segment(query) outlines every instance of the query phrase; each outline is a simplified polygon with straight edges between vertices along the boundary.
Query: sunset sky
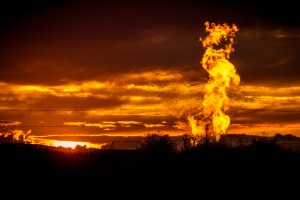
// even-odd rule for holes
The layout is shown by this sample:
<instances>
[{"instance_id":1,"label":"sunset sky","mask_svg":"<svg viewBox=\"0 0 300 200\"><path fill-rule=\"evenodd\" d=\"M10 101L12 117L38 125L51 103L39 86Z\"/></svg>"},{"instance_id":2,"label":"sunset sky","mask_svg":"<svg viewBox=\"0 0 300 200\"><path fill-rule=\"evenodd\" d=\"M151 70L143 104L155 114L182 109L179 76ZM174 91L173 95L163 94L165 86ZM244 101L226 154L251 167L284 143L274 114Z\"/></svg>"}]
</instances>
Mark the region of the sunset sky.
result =
<instances>
[{"instance_id":1,"label":"sunset sky","mask_svg":"<svg viewBox=\"0 0 300 200\"><path fill-rule=\"evenodd\" d=\"M234 50L229 61L234 64L241 79L241 94L234 96L235 108L230 111L231 125L227 133L271 134L279 132L300 135L300 25L297 6L286 2L268 4L256 3L206 3L198 1L152 1L148 3L141 1L9 1L1 5L0 25L0 121L2 131L9 129L17 129L32 130L31 134L40 136L66 134L77 134L142 135L159 130L165 133L176 135L185 133L174 125L182 113L201 107L203 98L203 87L208 78L207 72L203 69L200 63L204 50L198 38L206 36L204 23L208 21L218 23L236 24L239 30L234 41Z\"/></svg>"}]
</instances>

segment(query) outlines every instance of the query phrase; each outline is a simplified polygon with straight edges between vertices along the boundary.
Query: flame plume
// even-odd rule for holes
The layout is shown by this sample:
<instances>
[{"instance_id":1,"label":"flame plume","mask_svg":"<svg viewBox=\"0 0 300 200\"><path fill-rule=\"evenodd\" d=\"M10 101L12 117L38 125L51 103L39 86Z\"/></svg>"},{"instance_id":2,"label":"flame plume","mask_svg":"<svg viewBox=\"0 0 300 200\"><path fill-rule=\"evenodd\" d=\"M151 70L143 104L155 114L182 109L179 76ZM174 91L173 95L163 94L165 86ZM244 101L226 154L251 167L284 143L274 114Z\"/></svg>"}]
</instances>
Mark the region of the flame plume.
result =
<instances>
[{"instance_id":1,"label":"flame plume","mask_svg":"<svg viewBox=\"0 0 300 200\"><path fill-rule=\"evenodd\" d=\"M205 24L208 35L207 37L198 39L202 42L205 52L201 61L203 68L209 73L209 81L205 84L203 106L203 113L197 114L202 116L202 120L196 120L194 116L189 116L188 119L191 131L194 136L204 137L209 141L219 141L222 134L225 134L230 124L230 117L225 113L229 108L229 103L228 90L233 87L239 87L240 79L233 64L228 60L230 57L230 53L234 51L233 46L233 39L238 29L236 25L228 26L225 22L223 25L206 22Z\"/></svg>"}]
</instances>

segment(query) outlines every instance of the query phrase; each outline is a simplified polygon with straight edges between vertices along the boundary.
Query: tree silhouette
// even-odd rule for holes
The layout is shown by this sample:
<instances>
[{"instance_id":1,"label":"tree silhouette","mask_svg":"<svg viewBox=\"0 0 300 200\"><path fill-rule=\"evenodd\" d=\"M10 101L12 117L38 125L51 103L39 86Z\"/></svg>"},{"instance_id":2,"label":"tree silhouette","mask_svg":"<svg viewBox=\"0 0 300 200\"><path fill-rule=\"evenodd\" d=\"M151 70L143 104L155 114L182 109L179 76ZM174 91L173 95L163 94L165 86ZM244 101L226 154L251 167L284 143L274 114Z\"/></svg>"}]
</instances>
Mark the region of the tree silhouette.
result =
<instances>
[{"instance_id":1,"label":"tree silhouette","mask_svg":"<svg viewBox=\"0 0 300 200\"><path fill-rule=\"evenodd\" d=\"M167 152L172 153L176 152L176 147L175 143L171 140L170 136L165 134L148 134L144 142L141 143L141 145L140 149L153 152Z\"/></svg>"}]
</instances>

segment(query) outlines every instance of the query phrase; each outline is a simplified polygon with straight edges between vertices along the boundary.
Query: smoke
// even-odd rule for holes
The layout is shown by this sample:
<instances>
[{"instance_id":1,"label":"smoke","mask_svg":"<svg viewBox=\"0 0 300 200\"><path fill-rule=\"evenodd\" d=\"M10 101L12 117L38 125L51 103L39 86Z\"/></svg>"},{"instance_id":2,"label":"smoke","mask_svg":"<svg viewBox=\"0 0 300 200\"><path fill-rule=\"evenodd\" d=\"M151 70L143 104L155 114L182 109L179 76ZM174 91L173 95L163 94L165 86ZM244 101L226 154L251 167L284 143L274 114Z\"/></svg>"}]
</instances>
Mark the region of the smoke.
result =
<instances>
[{"instance_id":1,"label":"smoke","mask_svg":"<svg viewBox=\"0 0 300 200\"><path fill-rule=\"evenodd\" d=\"M204 138L209 141L219 141L222 134L225 134L230 124L230 117L225 113L229 110L232 93L232 92L237 91L240 82L240 78L233 64L229 61L230 55L234 50L233 47L233 39L238 29L236 25L228 26L225 22L224 25L206 22L205 24L206 28L205 30L208 34L208 36L199 39L202 43L205 50L201 63L203 68L208 72L209 78L208 82L204 85L204 96L202 104L203 108L197 114L191 113L187 116L186 122L181 122L177 124L179 128L182 128L197 137Z\"/></svg>"}]
</instances>

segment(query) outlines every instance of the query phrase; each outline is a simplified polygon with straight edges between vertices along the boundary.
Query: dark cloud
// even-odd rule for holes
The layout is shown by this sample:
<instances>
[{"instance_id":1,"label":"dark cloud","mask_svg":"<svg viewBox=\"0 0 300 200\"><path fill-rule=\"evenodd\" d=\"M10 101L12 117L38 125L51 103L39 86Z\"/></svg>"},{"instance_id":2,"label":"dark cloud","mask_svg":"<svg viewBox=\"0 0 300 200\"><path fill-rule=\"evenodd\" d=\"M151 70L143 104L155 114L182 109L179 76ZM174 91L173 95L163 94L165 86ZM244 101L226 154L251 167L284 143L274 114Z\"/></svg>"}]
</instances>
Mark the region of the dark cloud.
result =
<instances>
[{"instance_id":1,"label":"dark cloud","mask_svg":"<svg viewBox=\"0 0 300 200\"><path fill-rule=\"evenodd\" d=\"M280 38L280 33L276 33L276 29L270 30L264 29L252 30L248 29L244 31L250 33L243 33L241 30L241 36L237 36L236 52L233 53L232 57L232 61L236 66L241 77L242 83L250 85L261 85L278 87L297 85L299 84L300 76L300 65L298 61L298 52L300 52L300 38L296 37L289 37L289 30L282 29L281 31L286 32L287 36ZM298 31L300 31L299 27Z\"/></svg>"},{"instance_id":2,"label":"dark cloud","mask_svg":"<svg viewBox=\"0 0 300 200\"><path fill-rule=\"evenodd\" d=\"M51 110L51 109L55 110L56 109L65 109L74 110L87 109L108 108L106 109L117 107L129 101L127 100L121 100L117 97L106 98L88 97L62 97L52 96L48 95L50 96L44 96L43 98L39 99L35 99L35 101L29 103L29 108L44 109L46 108Z\"/></svg>"},{"instance_id":3,"label":"dark cloud","mask_svg":"<svg viewBox=\"0 0 300 200\"><path fill-rule=\"evenodd\" d=\"M276 124L277 123L297 123L299 122L300 112L296 112L290 111L292 112L286 111L288 112L278 110L278 111L267 110L261 109L263 110L250 110L252 109L245 111L240 111L234 115L232 119L232 123L247 124L255 124L272 123Z\"/></svg>"},{"instance_id":4,"label":"dark cloud","mask_svg":"<svg viewBox=\"0 0 300 200\"><path fill-rule=\"evenodd\" d=\"M21 100L20 100L18 95L12 94L1 94L2 101L1 99L0 104L0 106L3 108L9 107L13 105L21 105L25 102Z\"/></svg>"},{"instance_id":5,"label":"dark cloud","mask_svg":"<svg viewBox=\"0 0 300 200\"><path fill-rule=\"evenodd\" d=\"M41 2L32 0L27 2L19 1L4 4L5 11L3 15L11 16L2 19L2 24L6 24L0 34L0 59L1 71L0 80L8 82L34 84L46 84L56 85L72 80L85 80L104 79L112 74L157 69L177 69L182 70L199 68L199 64L203 51L202 47L198 40L199 36L204 34L204 28L203 23L208 20L218 22L236 23L242 31L246 28L252 28L297 27L300 23L294 19L293 5L286 2L283 6L275 3L271 5L264 3L227 3L216 2L212 3L193 1L162 1L155 1L148 3L133 1L122 2L116 1L97 2L93 1L51 1ZM247 81L248 77L243 74L249 74L260 79L269 79L264 77L264 70L258 72L259 68L285 58L291 70L286 70L284 75L280 69L274 69L271 73L272 77L285 79L293 69L299 69L295 61L295 57L299 49L298 40L294 42L283 40L279 43L274 40L266 41L262 38L256 40L251 37L249 41L238 41L236 57L243 77ZM277 14L288 9L293 9L284 17ZM276 56L282 51L289 51L282 55ZM299 77L291 77L296 81Z\"/></svg>"}]
</instances>

